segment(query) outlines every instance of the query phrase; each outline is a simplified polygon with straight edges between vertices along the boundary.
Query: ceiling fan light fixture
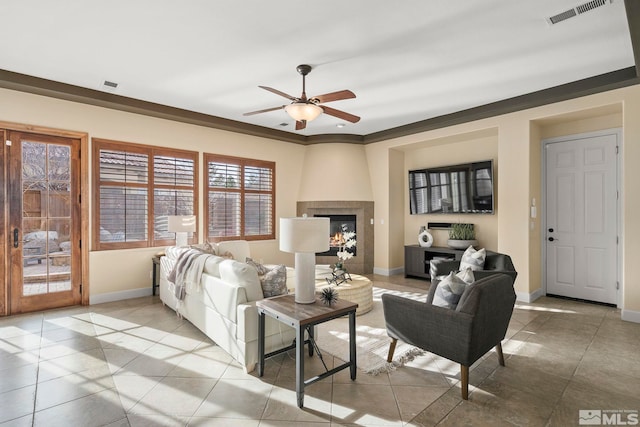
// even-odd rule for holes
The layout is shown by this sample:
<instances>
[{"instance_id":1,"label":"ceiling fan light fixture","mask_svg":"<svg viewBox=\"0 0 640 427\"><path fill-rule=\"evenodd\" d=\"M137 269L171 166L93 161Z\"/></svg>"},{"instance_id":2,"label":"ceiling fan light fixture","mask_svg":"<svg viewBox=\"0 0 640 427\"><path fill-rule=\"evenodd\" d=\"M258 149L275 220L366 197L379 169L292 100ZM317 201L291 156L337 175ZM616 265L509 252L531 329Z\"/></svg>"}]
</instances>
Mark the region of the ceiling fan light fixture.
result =
<instances>
[{"instance_id":1,"label":"ceiling fan light fixture","mask_svg":"<svg viewBox=\"0 0 640 427\"><path fill-rule=\"evenodd\" d=\"M295 102L285 106L285 110L294 120L299 121L311 121L317 118L324 110L320 107L312 103Z\"/></svg>"}]
</instances>

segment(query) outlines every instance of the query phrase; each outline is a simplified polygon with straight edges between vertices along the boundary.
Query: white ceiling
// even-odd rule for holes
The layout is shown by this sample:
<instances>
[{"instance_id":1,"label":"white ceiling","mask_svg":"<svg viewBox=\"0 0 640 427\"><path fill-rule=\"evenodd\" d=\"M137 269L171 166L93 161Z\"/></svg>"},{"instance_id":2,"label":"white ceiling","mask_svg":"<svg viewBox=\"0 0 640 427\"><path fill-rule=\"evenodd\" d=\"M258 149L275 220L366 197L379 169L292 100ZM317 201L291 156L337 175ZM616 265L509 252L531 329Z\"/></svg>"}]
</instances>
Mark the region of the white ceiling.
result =
<instances>
[{"instance_id":1,"label":"white ceiling","mask_svg":"<svg viewBox=\"0 0 640 427\"><path fill-rule=\"evenodd\" d=\"M365 135L633 66L634 59L623 0L606 0L608 4L552 26L544 19L585 2L569 0L489 0L481 1L409 0L399 1L377 0L272 0L196 0L184 1L154 0L114 0L107 2L80 0L1 0L3 21L0 27L0 69L102 91L105 79L119 84L115 94L303 135L342 133ZM327 105L362 117L361 122L340 128L341 120L325 115L308 124L305 130L296 132L293 120L282 110L246 117L242 113L285 104L289 101L257 87L267 85L297 97L301 93L301 78L294 68L301 63L315 67L307 78L307 96L347 89L352 90L358 98L334 102Z\"/></svg>"}]
</instances>

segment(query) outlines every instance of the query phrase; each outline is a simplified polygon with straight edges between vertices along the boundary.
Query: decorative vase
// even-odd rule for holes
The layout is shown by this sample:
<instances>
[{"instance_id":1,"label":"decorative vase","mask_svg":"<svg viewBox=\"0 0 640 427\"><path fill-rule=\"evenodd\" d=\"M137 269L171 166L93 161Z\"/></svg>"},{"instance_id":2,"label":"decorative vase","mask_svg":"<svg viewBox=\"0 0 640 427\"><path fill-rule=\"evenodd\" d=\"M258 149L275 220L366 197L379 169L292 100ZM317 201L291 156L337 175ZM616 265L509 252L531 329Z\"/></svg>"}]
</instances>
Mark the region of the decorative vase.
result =
<instances>
[{"instance_id":1,"label":"decorative vase","mask_svg":"<svg viewBox=\"0 0 640 427\"><path fill-rule=\"evenodd\" d=\"M418 236L418 242L421 247L431 247L433 243L433 237L426 228L422 227Z\"/></svg>"},{"instance_id":2,"label":"decorative vase","mask_svg":"<svg viewBox=\"0 0 640 427\"><path fill-rule=\"evenodd\" d=\"M478 241L474 239L475 240L464 240L450 239L446 242L448 246L454 249L462 249L462 250L466 249L470 246L474 246L474 247L478 245Z\"/></svg>"}]
</instances>

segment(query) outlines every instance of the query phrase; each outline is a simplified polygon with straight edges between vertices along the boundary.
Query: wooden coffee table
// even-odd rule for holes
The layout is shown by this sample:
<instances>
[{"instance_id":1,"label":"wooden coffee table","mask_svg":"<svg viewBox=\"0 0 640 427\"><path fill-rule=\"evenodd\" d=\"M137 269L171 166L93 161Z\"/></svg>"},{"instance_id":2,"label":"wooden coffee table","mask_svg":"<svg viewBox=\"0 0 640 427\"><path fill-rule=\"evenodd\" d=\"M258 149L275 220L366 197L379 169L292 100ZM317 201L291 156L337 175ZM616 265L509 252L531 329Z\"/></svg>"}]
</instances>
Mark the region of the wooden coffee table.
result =
<instances>
[{"instance_id":1,"label":"wooden coffee table","mask_svg":"<svg viewBox=\"0 0 640 427\"><path fill-rule=\"evenodd\" d=\"M317 298L314 304L300 304L295 302L294 295L289 294L260 300L256 302L259 315L258 348L258 375L263 377L265 358L271 357L294 348L296 349L296 391L298 407L302 408L304 404L304 387L349 367L351 380L356 380L356 335L355 320L357 304L343 299L330 306L324 304ZM349 347L350 351L349 362L343 364L307 380L304 379L304 343L309 344L309 355L313 355L314 337L314 326L321 323L349 314ZM267 315L294 328L296 332L296 338L295 343L288 347L269 353L265 354L265 315ZM305 340L305 331L307 331L309 339Z\"/></svg>"}]
</instances>

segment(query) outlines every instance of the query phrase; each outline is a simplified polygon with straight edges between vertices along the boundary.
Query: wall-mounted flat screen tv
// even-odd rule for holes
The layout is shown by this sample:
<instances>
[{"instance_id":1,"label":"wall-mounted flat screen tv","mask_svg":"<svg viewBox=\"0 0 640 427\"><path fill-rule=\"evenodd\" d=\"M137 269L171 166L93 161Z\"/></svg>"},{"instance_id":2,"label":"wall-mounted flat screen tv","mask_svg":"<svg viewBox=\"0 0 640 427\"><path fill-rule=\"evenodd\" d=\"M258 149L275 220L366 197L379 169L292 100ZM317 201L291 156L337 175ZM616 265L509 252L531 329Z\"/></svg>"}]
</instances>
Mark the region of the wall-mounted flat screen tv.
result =
<instances>
[{"instance_id":1,"label":"wall-mounted flat screen tv","mask_svg":"<svg viewBox=\"0 0 640 427\"><path fill-rule=\"evenodd\" d=\"M410 214L444 214L467 213L494 214L493 186L493 164L492 160L409 171Z\"/></svg>"}]
</instances>

